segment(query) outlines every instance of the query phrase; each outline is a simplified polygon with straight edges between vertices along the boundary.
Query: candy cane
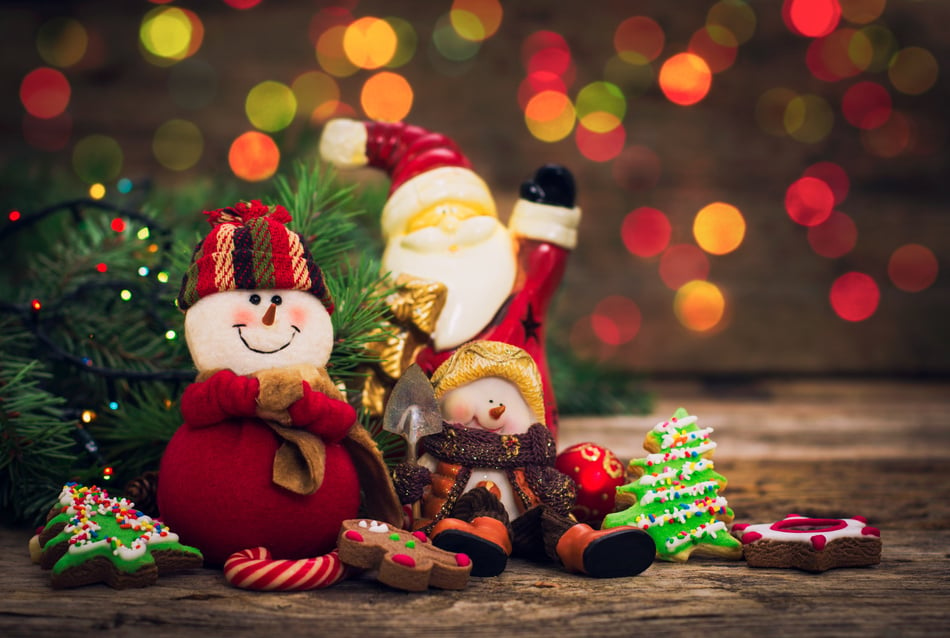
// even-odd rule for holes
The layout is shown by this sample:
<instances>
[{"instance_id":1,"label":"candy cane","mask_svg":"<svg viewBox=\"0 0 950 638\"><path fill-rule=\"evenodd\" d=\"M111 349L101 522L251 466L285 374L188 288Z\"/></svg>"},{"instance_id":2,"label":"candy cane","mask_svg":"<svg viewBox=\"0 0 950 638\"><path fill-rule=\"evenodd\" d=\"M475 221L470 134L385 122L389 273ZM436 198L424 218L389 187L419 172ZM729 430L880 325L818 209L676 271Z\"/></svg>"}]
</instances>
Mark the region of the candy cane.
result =
<instances>
[{"instance_id":1,"label":"candy cane","mask_svg":"<svg viewBox=\"0 0 950 638\"><path fill-rule=\"evenodd\" d=\"M344 579L347 570L340 560L336 550L322 556L307 559L293 560L274 560L268 548L258 547L237 552L231 555L224 564L224 575L227 582L238 588L263 591L301 591L328 587Z\"/></svg>"}]
</instances>

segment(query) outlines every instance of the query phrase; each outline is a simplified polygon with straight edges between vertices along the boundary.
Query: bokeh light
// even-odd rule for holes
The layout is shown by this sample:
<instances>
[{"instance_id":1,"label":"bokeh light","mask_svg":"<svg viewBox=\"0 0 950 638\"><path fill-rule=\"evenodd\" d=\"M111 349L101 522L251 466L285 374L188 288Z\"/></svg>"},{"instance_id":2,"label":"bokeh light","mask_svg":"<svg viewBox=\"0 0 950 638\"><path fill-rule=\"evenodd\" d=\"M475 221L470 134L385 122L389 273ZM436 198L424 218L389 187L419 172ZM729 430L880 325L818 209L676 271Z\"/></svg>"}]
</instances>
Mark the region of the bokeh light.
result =
<instances>
[{"instance_id":1,"label":"bokeh light","mask_svg":"<svg viewBox=\"0 0 950 638\"><path fill-rule=\"evenodd\" d=\"M575 141L578 149L585 158L597 162L605 162L614 159L623 150L626 140L626 130L621 124L604 131L590 129L581 121L575 131ZM605 127L598 124L598 130Z\"/></svg>"},{"instance_id":2,"label":"bokeh light","mask_svg":"<svg viewBox=\"0 0 950 638\"><path fill-rule=\"evenodd\" d=\"M839 205L844 202L850 189L850 180L845 170L838 164L828 161L822 161L811 165L803 171L803 176L812 177L822 180L828 185L832 192L834 200L834 205Z\"/></svg>"},{"instance_id":3,"label":"bokeh light","mask_svg":"<svg viewBox=\"0 0 950 638\"><path fill-rule=\"evenodd\" d=\"M90 184L112 181L117 178L121 171L124 157L119 144L114 138L99 134L93 134L80 139L74 147L72 158L73 167L78 177L85 182Z\"/></svg>"},{"instance_id":4,"label":"bokeh light","mask_svg":"<svg viewBox=\"0 0 950 638\"><path fill-rule=\"evenodd\" d=\"M805 59L806 65L813 76L825 82L834 82L858 75L870 62L872 55L870 43L862 33L850 28L842 28L825 37L814 40L807 49Z\"/></svg>"},{"instance_id":5,"label":"bokeh light","mask_svg":"<svg viewBox=\"0 0 950 638\"><path fill-rule=\"evenodd\" d=\"M256 85L249 91L245 103L245 112L251 124L262 131L269 132L276 132L284 129L293 121L297 108L296 98L291 88L279 82L273 81L265 81Z\"/></svg>"},{"instance_id":6,"label":"bokeh light","mask_svg":"<svg viewBox=\"0 0 950 638\"><path fill-rule=\"evenodd\" d=\"M719 73L731 67L735 62L738 52L738 40L729 30L721 26L714 25L703 27L695 32L688 43L688 51L702 58L707 64L712 73Z\"/></svg>"},{"instance_id":7,"label":"bokeh light","mask_svg":"<svg viewBox=\"0 0 950 638\"><path fill-rule=\"evenodd\" d=\"M621 226L621 237L628 251L634 255L645 258L653 257L664 251L668 245L672 234L672 227L667 217L662 211L648 207L642 207L632 211L625 216Z\"/></svg>"},{"instance_id":8,"label":"bokeh light","mask_svg":"<svg viewBox=\"0 0 950 638\"><path fill-rule=\"evenodd\" d=\"M280 159L280 152L274 140L269 136L258 131L248 131L237 137L231 145L228 156L229 166L236 176L247 181L254 182L265 180L273 176L278 167Z\"/></svg>"},{"instance_id":9,"label":"bokeh light","mask_svg":"<svg viewBox=\"0 0 950 638\"><path fill-rule=\"evenodd\" d=\"M618 87L609 82L597 81L584 86L578 93L575 102L575 112L580 124L595 133L605 133L619 127L625 115L627 106L625 97Z\"/></svg>"},{"instance_id":10,"label":"bokeh light","mask_svg":"<svg viewBox=\"0 0 950 638\"><path fill-rule=\"evenodd\" d=\"M822 223L830 216L835 202L835 198L831 188L826 182L821 179L806 176L799 179L790 185L786 192L785 199L785 209L790 218L797 223L806 226L814 226Z\"/></svg>"},{"instance_id":11,"label":"bokeh light","mask_svg":"<svg viewBox=\"0 0 950 638\"><path fill-rule=\"evenodd\" d=\"M828 103L823 97L813 94L797 95L790 100L786 109L784 119L786 131L791 138L804 143L812 144L822 141L831 133L834 123L834 112Z\"/></svg>"},{"instance_id":12,"label":"bokeh light","mask_svg":"<svg viewBox=\"0 0 950 638\"><path fill-rule=\"evenodd\" d=\"M567 88L562 78L558 75L552 72L546 71L538 71L528 74L520 83L517 95L519 106L523 112L527 107L528 102L536 95L544 91L554 91L565 94L567 93Z\"/></svg>"},{"instance_id":13,"label":"bokeh light","mask_svg":"<svg viewBox=\"0 0 950 638\"><path fill-rule=\"evenodd\" d=\"M86 53L89 41L88 33L83 25L78 21L72 18L62 17L56 17L44 23L37 32L37 49L42 59L48 64L62 68L72 67L80 62Z\"/></svg>"},{"instance_id":14,"label":"bokeh light","mask_svg":"<svg viewBox=\"0 0 950 638\"><path fill-rule=\"evenodd\" d=\"M880 290L873 278L864 273L852 271L838 277L832 285L829 296L829 300L834 311L839 317L847 321L856 322L865 320L872 316L877 309L880 298Z\"/></svg>"},{"instance_id":15,"label":"bokeh light","mask_svg":"<svg viewBox=\"0 0 950 638\"><path fill-rule=\"evenodd\" d=\"M661 174L661 164L658 155L650 148L640 145L632 145L625 148L614 160L611 171L613 179L618 186L632 192L637 192L649 190L655 187L659 181Z\"/></svg>"},{"instance_id":16,"label":"bokeh light","mask_svg":"<svg viewBox=\"0 0 950 638\"><path fill-rule=\"evenodd\" d=\"M261 0L223 0L226 4L232 8L240 10L246 10L254 7L260 4Z\"/></svg>"},{"instance_id":17,"label":"bokeh light","mask_svg":"<svg viewBox=\"0 0 950 638\"><path fill-rule=\"evenodd\" d=\"M482 42L468 39L460 35L452 23L451 16L447 14L437 19L432 35L432 43L435 49L442 58L451 62L458 63L470 61L477 55L481 47Z\"/></svg>"},{"instance_id":18,"label":"bokeh light","mask_svg":"<svg viewBox=\"0 0 950 638\"><path fill-rule=\"evenodd\" d=\"M622 345L634 339L641 327L642 317L638 305L632 300L626 297L618 295L611 295L598 302L591 313L590 321L594 334L604 343L614 346Z\"/></svg>"},{"instance_id":19,"label":"bokeh light","mask_svg":"<svg viewBox=\"0 0 950 638\"><path fill-rule=\"evenodd\" d=\"M345 55L352 64L363 69L377 69L388 64L395 54L397 47L397 36L391 25L386 21L378 18L366 16L355 21L346 27L342 44Z\"/></svg>"},{"instance_id":20,"label":"bokeh light","mask_svg":"<svg viewBox=\"0 0 950 638\"><path fill-rule=\"evenodd\" d=\"M879 18L883 12L886 4L886 0L839 0L842 16L851 23L860 24L867 24Z\"/></svg>"},{"instance_id":21,"label":"bokeh light","mask_svg":"<svg viewBox=\"0 0 950 638\"><path fill-rule=\"evenodd\" d=\"M898 49L898 43L896 37L886 26L879 24L874 24L861 28L859 31L865 40L869 43L871 56L863 70L872 73L886 71L891 61Z\"/></svg>"},{"instance_id":22,"label":"bokeh light","mask_svg":"<svg viewBox=\"0 0 950 638\"><path fill-rule=\"evenodd\" d=\"M734 251L740 246L745 236L746 224L743 215L735 206L722 202L714 202L701 209L694 218L693 227L693 234L700 248L713 255L723 255Z\"/></svg>"},{"instance_id":23,"label":"bokeh light","mask_svg":"<svg viewBox=\"0 0 950 638\"><path fill-rule=\"evenodd\" d=\"M346 25L336 25L327 29L320 34L315 47L316 58L321 68L332 76L340 78L351 76L360 69L349 60L344 50L343 44L347 29Z\"/></svg>"},{"instance_id":24,"label":"bokeh light","mask_svg":"<svg viewBox=\"0 0 950 638\"><path fill-rule=\"evenodd\" d=\"M571 52L563 36L555 32L549 31L539 31L531 34L524 40L521 50L522 62L528 74L543 71L548 71L561 77L567 87L572 86L576 72Z\"/></svg>"},{"instance_id":25,"label":"bokeh light","mask_svg":"<svg viewBox=\"0 0 950 638\"><path fill-rule=\"evenodd\" d=\"M309 117L312 122L319 123L325 122L333 112L340 99L340 90L337 81L329 75L320 71L307 71L297 76L290 85L296 100L298 114Z\"/></svg>"},{"instance_id":26,"label":"bokeh light","mask_svg":"<svg viewBox=\"0 0 950 638\"><path fill-rule=\"evenodd\" d=\"M756 14L744 0L721 0L713 5L707 13L706 27L721 27L727 30L735 37L738 44L742 44L748 41L754 34L757 24Z\"/></svg>"},{"instance_id":27,"label":"bokeh light","mask_svg":"<svg viewBox=\"0 0 950 638\"><path fill-rule=\"evenodd\" d=\"M193 167L201 158L204 148L204 140L200 129L192 122L179 119L172 119L159 126L155 133L152 143L153 154L159 163L170 170L183 171Z\"/></svg>"},{"instance_id":28,"label":"bokeh light","mask_svg":"<svg viewBox=\"0 0 950 638\"><path fill-rule=\"evenodd\" d=\"M20 99L27 113L37 118L44 119L53 118L63 113L69 104L71 93L70 83L60 71L47 67L41 67L29 72L23 79L20 86Z\"/></svg>"},{"instance_id":29,"label":"bokeh light","mask_svg":"<svg viewBox=\"0 0 950 638\"><path fill-rule=\"evenodd\" d=\"M659 85L665 96L673 103L684 106L692 105L702 100L708 93L711 85L712 75L709 67L701 57L691 53L679 53L664 61L659 74Z\"/></svg>"},{"instance_id":30,"label":"bokeh light","mask_svg":"<svg viewBox=\"0 0 950 638\"><path fill-rule=\"evenodd\" d=\"M396 49L392 57L386 66L389 68L399 68L410 62L414 56L418 45L418 36L414 27L409 21L396 17L385 18L396 35L397 43Z\"/></svg>"},{"instance_id":31,"label":"bokeh light","mask_svg":"<svg viewBox=\"0 0 950 638\"><path fill-rule=\"evenodd\" d=\"M687 283L694 280L707 280L710 270L710 263L706 254L699 248L691 244L675 244L668 247L662 254L659 265L659 275L664 284L671 290L677 290Z\"/></svg>"},{"instance_id":32,"label":"bokeh light","mask_svg":"<svg viewBox=\"0 0 950 638\"><path fill-rule=\"evenodd\" d=\"M657 22L651 18L644 16L633 16L620 23L615 31L613 41L614 47L620 59L630 64L637 65L645 65L656 59L662 51L665 43L665 36L664 32Z\"/></svg>"},{"instance_id":33,"label":"bokeh light","mask_svg":"<svg viewBox=\"0 0 950 638\"><path fill-rule=\"evenodd\" d=\"M890 95L885 88L875 82L865 81L851 86L842 97L842 111L847 121L854 126L863 129L872 129L880 127L890 118L892 110L892 101Z\"/></svg>"},{"instance_id":34,"label":"bokeh light","mask_svg":"<svg viewBox=\"0 0 950 638\"><path fill-rule=\"evenodd\" d=\"M883 125L875 129L861 130L861 144L870 155L882 158L894 158L908 150L912 143L915 132L912 122L905 114L895 110Z\"/></svg>"},{"instance_id":35,"label":"bokeh light","mask_svg":"<svg viewBox=\"0 0 950 638\"><path fill-rule=\"evenodd\" d=\"M104 198L106 194L106 189L104 185L100 183L95 183L90 186L88 190L89 197L94 200L100 200ZM105 272L104 269L99 272Z\"/></svg>"},{"instance_id":36,"label":"bokeh light","mask_svg":"<svg viewBox=\"0 0 950 638\"><path fill-rule=\"evenodd\" d=\"M706 332L718 326L722 320L725 312L725 299L721 291L716 285L706 281L695 280L685 284L677 290L674 300L674 313L682 325L690 330L697 332Z\"/></svg>"},{"instance_id":37,"label":"bokeh light","mask_svg":"<svg viewBox=\"0 0 950 638\"><path fill-rule=\"evenodd\" d=\"M412 88L407 80L396 72L384 71L376 74L367 79L363 86L360 99L360 103L367 116L371 119L393 122L403 120L411 110L414 96Z\"/></svg>"},{"instance_id":38,"label":"bokeh light","mask_svg":"<svg viewBox=\"0 0 950 638\"><path fill-rule=\"evenodd\" d=\"M193 11L176 7L161 6L151 9L143 18L139 32L139 38L147 59L151 63L159 65L173 64L194 54L200 48L204 33L203 23Z\"/></svg>"},{"instance_id":39,"label":"bokeh light","mask_svg":"<svg viewBox=\"0 0 950 638\"><path fill-rule=\"evenodd\" d=\"M471 41L480 42L490 37L496 33L502 21L503 13L503 8L498 0L453 0L450 12L450 22L460 37Z\"/></svg>"},{"instance_id":40,"label":"bokeh light","mask_svg":"<svg viewBox=\"0 0 950 638\"><path fill-rule=\"evenodd\" d=\"M936 280L939 268L937 259L932 251L923 245L915 244L907 244L900 247L892 253L888 263L888 274L891 281L898 289L908 292L918 292L929 288Z\"/></svg>"},{"instance_id":41,"label":"bokeh light","mask_svg":"<svg viewBox=\"0 0 950 638\"><path fill-rule=\"evenodd\" d=\"M556 142L568 136L574 128L575 118L575 112L571 100L563 93L555 91L543 91L531 98L525 109L525 119L526 125L531 134L538 139L545 142Z\"/></svg>"},{"instance_id":42,"label":"bokeh light","mask_svg":"<svg viewBox=\"0 0 950 638\"><path fill-rule=\"evenodd\" d=\"M858 232L856 225L849 215L839 211L833 211L825 221L817 225L808 227L807 238L812 249L816 254L828 258L837 258L843 256L851 251L857 243Z\"/></svg>"},{"instance_id":43,"label":"bokeh light","mask_svg":"<svg viewBox=\"0 0 950 638\"><path fill-rule=\"evenodd\" d=\"M939 67L937 60L931 52L920 47L908 47L898 51L891 61L888 71L888 77L895 89L905 94L912 95L920 95L931 89L935 83L938 75Z\"/></svg>"},{"instance_id":44,"label":"bokeh light","mask_svg":"<svg viewBox=\"0 0 950 638\"><path fill-rule=\"evenodd\" d=\"M841 8L837 0L783 0L782 17L790 31L798 35L814 38L826 36L836 28L841 18Z\"/></svg>"},{"instance_id":45,"label":"bokeh light","mask_svg":"<svg viewBox=\"0 0 950 638\"><path fill-rule=\"evenodd\" d=\"M756 102L755 111L755 119L760 129L769 134L776 136L786 136L785 116L790 102L799 95L793 90L781 87L776 87L767 90L760 95Z\"/></svg>"}]
</instances>

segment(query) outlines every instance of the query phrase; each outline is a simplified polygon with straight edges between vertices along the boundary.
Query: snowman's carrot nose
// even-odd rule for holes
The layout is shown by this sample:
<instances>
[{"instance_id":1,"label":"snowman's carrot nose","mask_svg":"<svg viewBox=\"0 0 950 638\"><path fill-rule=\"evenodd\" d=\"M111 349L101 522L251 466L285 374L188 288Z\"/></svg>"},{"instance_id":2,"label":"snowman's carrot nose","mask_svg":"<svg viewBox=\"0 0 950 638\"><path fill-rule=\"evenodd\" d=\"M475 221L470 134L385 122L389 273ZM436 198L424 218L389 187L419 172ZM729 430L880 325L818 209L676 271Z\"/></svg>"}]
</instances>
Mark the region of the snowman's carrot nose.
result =
<instances>
[{"instance_id":1,"label":"snowman's carrot nose","mask_svg":"<svg viewBox=\"0 0 950 638\"><path fill-rule=\"evenodd\" d=\"M277 304L271 303L265 314L262 319L262 323L266 326L270 326L274 323L276 311Z\"/></svg>"},{"instance_id":2,"label":"snowman's carrot nose","mask_svg":"<svg viewBox=\"0 0 950 638\"><path fill-rule=\"evenodd\" d=\"M489 410L489 414L494 420L500 418L505 411L505 405L500 405L496 407Z\"/></svg>"}]
</instances>

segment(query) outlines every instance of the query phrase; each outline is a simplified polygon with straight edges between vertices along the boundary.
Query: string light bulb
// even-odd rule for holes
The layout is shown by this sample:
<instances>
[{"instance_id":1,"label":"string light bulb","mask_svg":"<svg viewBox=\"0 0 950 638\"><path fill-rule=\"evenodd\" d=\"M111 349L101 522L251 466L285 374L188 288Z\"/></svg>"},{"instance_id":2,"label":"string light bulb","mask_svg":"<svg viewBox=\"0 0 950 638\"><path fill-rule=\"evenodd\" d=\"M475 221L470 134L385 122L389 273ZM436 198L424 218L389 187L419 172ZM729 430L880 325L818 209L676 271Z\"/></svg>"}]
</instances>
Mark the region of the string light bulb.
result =
<instances>
[{"instance_id":1,"label":"string light bulb","mask_svg":"<svg viewBox=\"0 0 950 638\"><path fill-rule=\"evenodd\" d=\"M87 424L93 422L97 417L96 413L92 410L87 409L82 411L81 416L81 421Z\"/></svg>"}]
</instances>

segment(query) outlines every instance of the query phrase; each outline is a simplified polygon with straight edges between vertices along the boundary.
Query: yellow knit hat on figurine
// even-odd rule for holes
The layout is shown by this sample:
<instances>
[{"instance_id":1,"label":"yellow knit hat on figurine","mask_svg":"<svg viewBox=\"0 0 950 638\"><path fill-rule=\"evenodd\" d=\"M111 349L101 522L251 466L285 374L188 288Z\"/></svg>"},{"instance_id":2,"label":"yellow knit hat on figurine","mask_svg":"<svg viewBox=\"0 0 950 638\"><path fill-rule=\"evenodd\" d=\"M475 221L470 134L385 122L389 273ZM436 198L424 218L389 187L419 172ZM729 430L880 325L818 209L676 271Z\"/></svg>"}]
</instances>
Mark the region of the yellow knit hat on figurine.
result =
<instances>
[{"instance_id":1,"label":"yellow knit hat on figurine","mask_svg":"<svg viewBox=\"0 0 950 638\"><path fill-rule=\"evenodd\" d=\"M436 397L439 401L448 392L481 378L493 376L507 380L517 387L540 423L544 424L544 412L543 390L540 372L533 358L521 348L506 343L494 341L473 341L458 348L455 353L435 370L431 379Z\"/></svg>"}]
</instances>

